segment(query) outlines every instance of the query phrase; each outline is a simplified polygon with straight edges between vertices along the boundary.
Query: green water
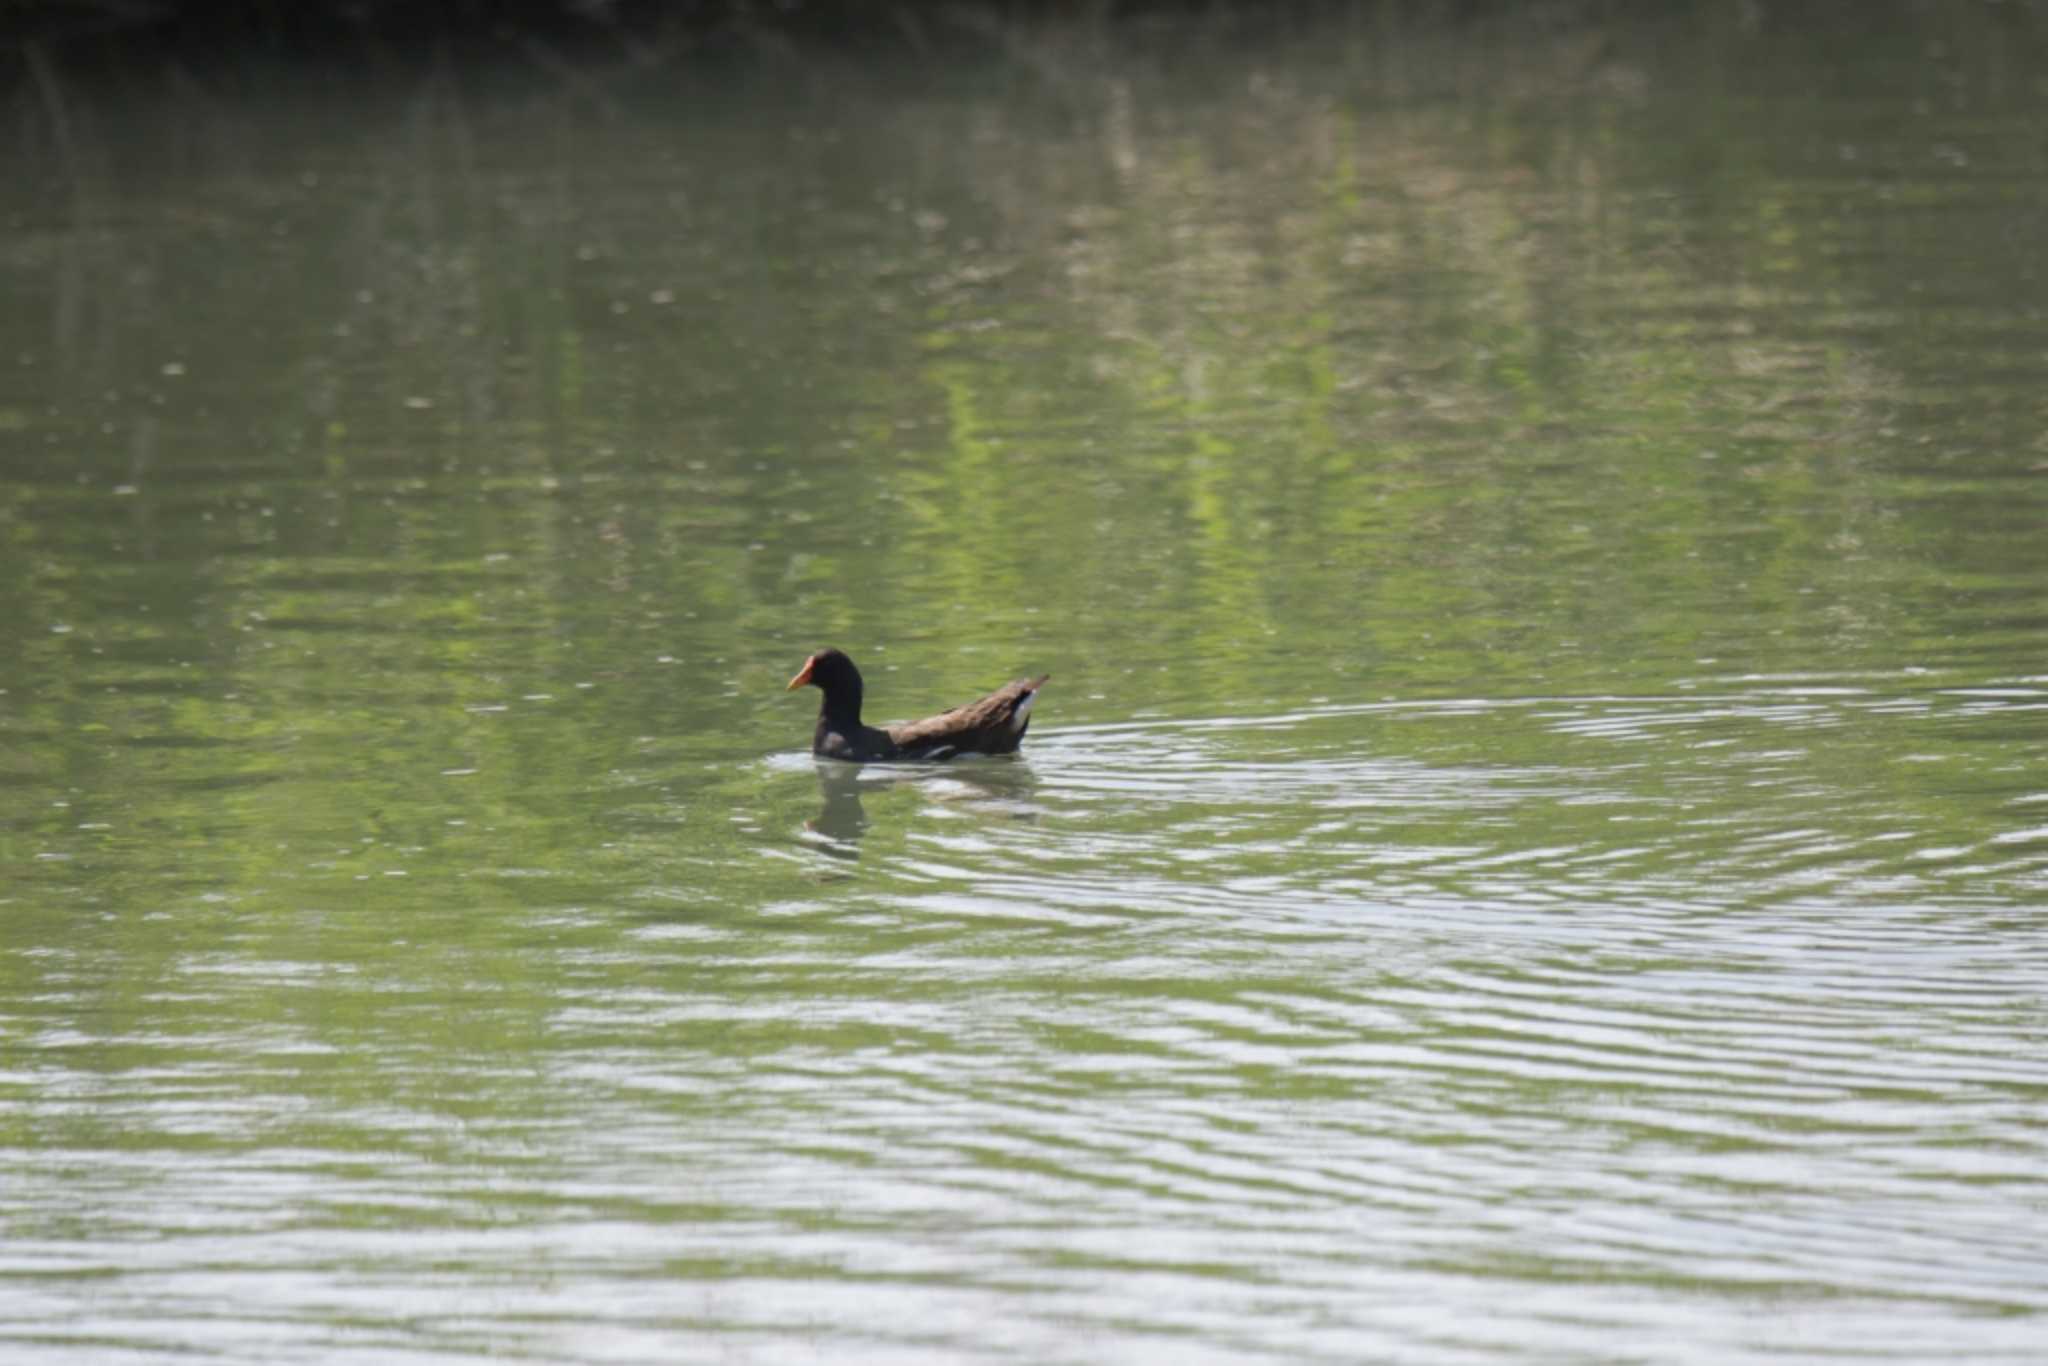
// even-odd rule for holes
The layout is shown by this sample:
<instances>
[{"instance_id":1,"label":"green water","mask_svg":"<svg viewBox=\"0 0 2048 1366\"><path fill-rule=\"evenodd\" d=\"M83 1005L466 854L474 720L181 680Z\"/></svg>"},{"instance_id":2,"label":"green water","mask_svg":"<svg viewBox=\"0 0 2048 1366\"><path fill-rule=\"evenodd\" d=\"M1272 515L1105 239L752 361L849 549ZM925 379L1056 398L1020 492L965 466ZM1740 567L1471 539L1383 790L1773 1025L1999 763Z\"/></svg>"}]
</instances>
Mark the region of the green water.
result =
<instances>
[{"instance_id":1,"label":"green water","mask_svg":"<svg viewBox=\"0 0 2048 1366\"><path fill-rule=\"evenodd\" d=\"M1598 29L1401 31L1357 21L1250 47L1021 34L984 69L903 71L781 58L721 80L676 65L608 87L509 73L331 85L55 84L0 189L0 1155L0 1343L8 1360L1403 1360L2037 1360L2048 1328L2048 650L2048 64L2005 8L1960 9L1849 34L1706 22ZM816 697L781 685L824 643L862 662L874 720L925 714L1029 671L1053 673L1017 761L826 773L805 754Z\"/></svg>"}]
</instances>

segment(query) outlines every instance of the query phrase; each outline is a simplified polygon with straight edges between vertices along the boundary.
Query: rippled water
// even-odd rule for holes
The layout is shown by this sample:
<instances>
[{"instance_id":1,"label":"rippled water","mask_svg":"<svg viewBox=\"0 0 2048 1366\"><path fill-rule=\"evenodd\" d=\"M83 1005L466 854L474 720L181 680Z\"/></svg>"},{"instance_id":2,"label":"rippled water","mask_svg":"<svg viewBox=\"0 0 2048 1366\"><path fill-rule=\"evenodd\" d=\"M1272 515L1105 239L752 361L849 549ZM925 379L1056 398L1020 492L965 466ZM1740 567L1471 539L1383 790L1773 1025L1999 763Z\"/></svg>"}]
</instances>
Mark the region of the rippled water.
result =
<instances>
[{"instance_id":1,"label":"rippled water","mask_svg":"<svg viewBox=\"0 0 2048 1366\"><path fill-rule=\"evenodd\" d=\"M1647 33L1551 34L1509 63L1493 29L1419 37L1400 72L1341 42L1212 60L1182 83L1141 60L1070 51L1066 85L853 85L565 116L435 85L337 119L313 101L246 128L173 100L151 120L70 92L100 159L43 167L45 197L5 190L0 436L0 1056L0 1356L22 1361L233 1360L2038 1360L2048 1327L2048 665L2048 492L2041 449L2038 73L1992 32L1902 27L1845 39L1704 31L1708 65ZM847 770L803 753L815 699L781 684L822 643L861 659L876 720L949 704L1030 669L1053 677L1017 760Z\"/></svg>"}]
</instances>

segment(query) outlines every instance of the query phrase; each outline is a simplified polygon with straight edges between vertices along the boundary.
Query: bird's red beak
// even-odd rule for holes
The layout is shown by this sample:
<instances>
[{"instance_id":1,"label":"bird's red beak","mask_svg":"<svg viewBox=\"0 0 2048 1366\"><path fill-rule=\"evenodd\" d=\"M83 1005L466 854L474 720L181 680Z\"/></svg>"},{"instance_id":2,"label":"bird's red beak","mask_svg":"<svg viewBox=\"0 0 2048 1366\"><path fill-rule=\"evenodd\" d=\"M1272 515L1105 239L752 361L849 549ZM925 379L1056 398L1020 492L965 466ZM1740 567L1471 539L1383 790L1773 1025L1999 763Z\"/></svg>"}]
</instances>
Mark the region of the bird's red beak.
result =
<instances>
[{"instance_id":1,"label":"bird's red beak","mask_svg":"<svg viewBox=\"0 0 2048 1366\"><path fill-rule=\"evenodd\" d=\"M807 658L801 669L790 681L787 686L786 691L796 689L811 683L813 670L816 660L815 655Z\"/></svg>"}]
</instances>

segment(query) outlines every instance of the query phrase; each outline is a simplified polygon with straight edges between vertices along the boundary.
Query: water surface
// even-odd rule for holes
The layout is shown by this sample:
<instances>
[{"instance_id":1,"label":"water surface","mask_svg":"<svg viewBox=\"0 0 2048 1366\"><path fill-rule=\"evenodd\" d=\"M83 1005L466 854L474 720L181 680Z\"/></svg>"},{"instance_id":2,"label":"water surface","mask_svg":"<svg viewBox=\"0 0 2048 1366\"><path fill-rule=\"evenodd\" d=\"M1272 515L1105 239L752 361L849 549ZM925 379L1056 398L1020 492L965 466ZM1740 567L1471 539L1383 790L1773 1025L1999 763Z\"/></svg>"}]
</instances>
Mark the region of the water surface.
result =
<instances>
[{"instance_id":1,"label":"water surface","mask_svg":"<svg viewBox=\"0 0 2048 1366\"><path fill-rule=\"evenodd\" d=\"M712 82L677 66L596 97L532 77L223 92L65 85L73 144L33 151L0 205L0 1299L9 1360L1405 1360L2035 1360L2048 1314L2048 931L2048 476L2039 64L1988 9L1843 34L1714 27L1416 32L1352 23L1271 43L1102 48L1074 35L1019 35L984 68L901 73L813 62ZM781 683L827 642L862 662L876 720L931 711L1027 671L1053 674L1019 760L834 773L803 753L815 699Z\"/></svg>"}]
</instances>

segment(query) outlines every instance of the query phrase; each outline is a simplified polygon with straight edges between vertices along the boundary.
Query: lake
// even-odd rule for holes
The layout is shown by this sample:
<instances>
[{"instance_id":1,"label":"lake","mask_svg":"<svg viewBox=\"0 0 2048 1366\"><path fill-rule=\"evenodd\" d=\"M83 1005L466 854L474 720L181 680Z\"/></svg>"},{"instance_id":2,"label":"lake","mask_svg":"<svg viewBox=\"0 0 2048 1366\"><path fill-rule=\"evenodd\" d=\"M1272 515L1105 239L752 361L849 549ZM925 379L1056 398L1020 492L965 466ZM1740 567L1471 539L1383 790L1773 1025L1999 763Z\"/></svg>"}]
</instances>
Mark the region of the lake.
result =
<instances>
[{"instance_id":1,"label":"lake","mask_svg":"<svg viewBox=\"0 0 2048 1366\"><path fill-rule=\"evenodd\" d=\"M688 59L331 71L75 78L44 62L0 181L0 1114L0 1352L13 1362L252 1361L2040 1361L2048 1326L2048 48L2030 9L1877 7L1854 27L1732 7L1632 19L1399 23L1368 7L1278 26L989 28L962 59L767 50L717 71ZM817 694L783 684L824 644L861 662L873 720L931 713L1024 674L1052 673L1017 758L853 769L810 759Z\"/></svg>"}]
</instances>

